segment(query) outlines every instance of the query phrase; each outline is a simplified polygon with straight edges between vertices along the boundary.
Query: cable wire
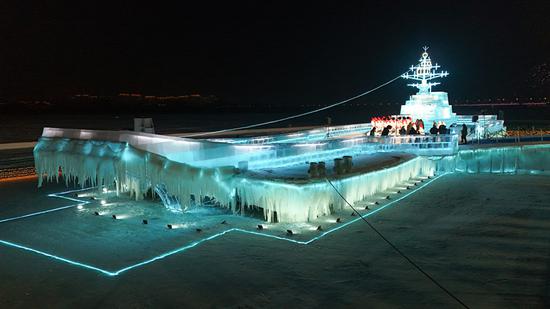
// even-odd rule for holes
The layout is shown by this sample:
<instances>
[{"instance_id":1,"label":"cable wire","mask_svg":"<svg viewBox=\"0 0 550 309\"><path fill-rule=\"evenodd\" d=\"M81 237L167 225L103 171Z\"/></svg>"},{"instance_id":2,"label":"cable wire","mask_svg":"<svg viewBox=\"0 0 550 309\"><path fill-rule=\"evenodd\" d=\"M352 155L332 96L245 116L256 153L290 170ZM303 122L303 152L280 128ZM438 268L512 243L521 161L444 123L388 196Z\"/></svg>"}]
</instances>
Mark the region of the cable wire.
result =
<instances>
[{"instance_id":1,"label":"cable wire","mask_svg":"<svg viewBox=\"0 0 550 309\"><path fill-rule=\"evenodd\" d=\"M425 271L411 259L400 250L379 231L347 201L334 185L328 178L325 178L335 191L342 199L370 228L402 257L406 260L420 272L425 276L448 295L456 301L465 308L470 309L467 305L451 292L447 289L434 278L429 274Z\"/></svg>"},{"instance_id":2,"label":"cable wire","mask_svg":"<svg viewBox=\"0 0 550 309\"><path fill-rule=\"evenodd\" d=\"M335 103L321 108L298 114L286 117L265 122L259 123L238 127L231 128L208 132L198 133L181 136L185 138L217 134L222 133L257 127L276 123L305 116L312 114L335 107L351 101L366 95L375 91L390 84L400 78L402 75L410 71L409 69L407 72L401 74L390 80L371 89L367 91L352 97Z\"/></svg>"}]
</instances>

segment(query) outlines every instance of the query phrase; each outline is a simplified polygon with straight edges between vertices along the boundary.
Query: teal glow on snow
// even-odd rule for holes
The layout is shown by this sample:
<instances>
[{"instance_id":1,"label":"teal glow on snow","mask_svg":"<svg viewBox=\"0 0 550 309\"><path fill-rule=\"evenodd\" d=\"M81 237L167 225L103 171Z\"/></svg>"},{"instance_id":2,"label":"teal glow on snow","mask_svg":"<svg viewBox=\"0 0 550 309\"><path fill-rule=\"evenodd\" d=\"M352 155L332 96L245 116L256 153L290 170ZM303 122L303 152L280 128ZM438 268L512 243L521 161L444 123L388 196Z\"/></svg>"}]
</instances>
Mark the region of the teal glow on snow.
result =
<instances>
[{"instance_id":1,"label":"teal glow on snow","mask_svg":"<svg viewBox=\"0 0 550 309\"><path fill-rule=\"evenodd\" d=\"M111 276L117 276L127 271L138 268L173 255L183 252L229 233L234 232L285 241L300 245L307 245L328 235L344 228L362 219L373 215L381 211L414 194L430 184L437 179L447 174L447 173L436 176L415 190L407 193L368 213L330 229L306 241L301 241L289 238L272 235L254 231L237 228L231 228L215 234L190 243L186 245L164 253L154 257L132 265L114 271L110 271L105 269L66 258L57 255L5 240L0 240L0 244L30 252L50 258L57 261L63 262L86 269L96 271L104 275ZM61 195L84 190L84 189L69 191L49 195L47 196L67 199L73 201L78 201L78 204L70 205L66 207L55 208L47 211L42 211L16 217L5 219L1 222L11 221L21 219L74 207L90 202L67 197Z\"/></svg>"},{"instance_id":2,"label":"teal glow on snow","mask_svg":"<svg viewBox=\"0 0 550 309\"><path fill-rule=\"evenodd\" d=\"M78 192L90 189L91 188L85 188L81 189L63 192L51 194L48 194L49 197L55 197L78 202L77 204L73 204L56 208L40 211L32 213L14 217L4 219L0 219L0 223L2 223L21 219L36 216L53 212L70 208L82 206L91 202L76 199L69 197L63 196L64 194Z\"/></svg>"}]
</instances>

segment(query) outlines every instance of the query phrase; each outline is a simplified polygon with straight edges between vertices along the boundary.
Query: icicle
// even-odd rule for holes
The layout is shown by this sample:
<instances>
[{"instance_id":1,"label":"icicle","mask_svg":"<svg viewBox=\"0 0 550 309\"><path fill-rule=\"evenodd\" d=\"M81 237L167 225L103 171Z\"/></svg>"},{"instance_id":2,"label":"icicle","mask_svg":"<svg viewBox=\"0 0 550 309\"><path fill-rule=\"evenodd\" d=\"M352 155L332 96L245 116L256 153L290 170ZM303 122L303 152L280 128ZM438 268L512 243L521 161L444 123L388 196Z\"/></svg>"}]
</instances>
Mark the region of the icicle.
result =
<instances>
[{"instance_id":1,"label":"icicle","mask_svg":"<svg viewBox=\"0 0 550 309\"><path fill-rule=\"evenodd\" d=\"M258 207L263 208L263 215L266 220L273 220L275 212L279 222L304 222L347 207L323 179L304 184L283 183L275 181L244 178L241 174L236 174L233 166L210 168L195 167L188 164L172 161L165 157L118 142L67 139L41 137L34 150L35 168L38 175L38 186L42 185L44 178L48 181L59 178L58 171L61 167L67 186L71 179L83 187L88 181L95 185L110 185L115 181L118 192L127 192L137 200L143 199L147 190L163 184L166 192L178 198L184 208L190 201L191 195L212 197L223 206L230 208L235 212ZM364 174L333 181L334 184L350 203L354 203L390 188L408 179L422 175L432 175L435 170L451 172L455 171L474 173L521 173L525 172L550 173L550 145L530 145L511 147L485 148L461 151L454 156L432 158L418 157L396 166ZM236 206L237 196L240 202L240 210Z\"/></svg>"},{"instance_id":2,"label":"icicle","mask_svg":"<svg viewBox=\"0 0 550 309\"><path fill-rule=\"evenodd\" d=\"M487 173L548 173L550 170L550 145L523 145L525 146L496 147L462 150L457 155L434 159L437 164L437 170L445 172Z\"/></svg>"},{"instance_id":3,"label":"icicle","mask_svg":"<svg viewBox=\"0 0 550 309\"><path fill-rule=\"evenodd\" d=\"M239 178L236 184L241 197L241 204L255 205L264 208L264 215L268 221L272 219L272 213L277 212L278 222L304 222L331 213L330 205L333 204L333 211L343 210L346 206L323 179L313 183L301 184L292 184L273 181ZM334 184L350 203L361 201L368 197L388 189L408 179L422 175L432 175L435 169L435 163L425 158L418 157L397 166L339 180L333 180Z\"/></svg>"}]
</instances>

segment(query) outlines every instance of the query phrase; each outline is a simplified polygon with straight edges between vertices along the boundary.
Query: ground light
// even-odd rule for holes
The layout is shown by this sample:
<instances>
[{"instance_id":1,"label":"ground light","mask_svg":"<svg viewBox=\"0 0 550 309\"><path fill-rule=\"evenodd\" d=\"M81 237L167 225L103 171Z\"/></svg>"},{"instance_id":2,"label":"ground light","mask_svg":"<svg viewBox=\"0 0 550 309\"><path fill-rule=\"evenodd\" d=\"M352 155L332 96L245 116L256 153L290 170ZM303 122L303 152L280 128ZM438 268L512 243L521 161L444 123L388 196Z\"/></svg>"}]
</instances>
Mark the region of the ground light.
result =
<instances>
[{"instance_id":1,"label":"ground light","mask_svg":"<svg viewBox=\"0 0 550 309\"><path fill-rule=\"evenodd\" d=\"M46 196L51 197L59 198L75 202L78 202L75 204L73 204L56 208L38 211L36 212L18 216L4 219L0 219L0 223L8 222L36 216L47 214L53 212L59 211L71 208L85 205L91 203L88 201L86 201L67 196L64 195L87 190L92 189L92 187L85 188L72 190L56 193L51 193Z\"/></svg>"},{"instance_id":2,"label":"ground light","mask_svg":"<svg viewBox=\"0 0 550 309\"><path fill-rule=\"evenodd\" d=\"M54 260L63 262L86 269L95 271L108 276L117 276L130 270L139 268L173 255L178 254L200 245L206 242L217 238L229 233L241 233L251 235L257 237L266 237L272 239L285 241L299 245L308 245L323 238L325 236L340 230L364 218L369 217L389 207L421 190L430 184L435 180L450 173L444 173L437 176L418 189L407 193L364 215L358 217L325 231L323 231L318 235L306 241L302 241L286 237L282 237L245 229L235 228L231 228L204 238L192 242L183 246L135 264L130 265L117 270L111 271L102 268L72 260L43 251L28 247L23 245L0 239L0 244L45 256ZM40 215L54 211L58 211L72 207L76 207L78 204L37 212L16 217L0 220L0 223ZM47 196L77 201L79 204L85 202L61 195L85 190L90 188L75 190L54 194L50 194ZM321 232L320 225L317 229ZM169 224L167 226L173 226Z\"/></svg>"}]
</instances>

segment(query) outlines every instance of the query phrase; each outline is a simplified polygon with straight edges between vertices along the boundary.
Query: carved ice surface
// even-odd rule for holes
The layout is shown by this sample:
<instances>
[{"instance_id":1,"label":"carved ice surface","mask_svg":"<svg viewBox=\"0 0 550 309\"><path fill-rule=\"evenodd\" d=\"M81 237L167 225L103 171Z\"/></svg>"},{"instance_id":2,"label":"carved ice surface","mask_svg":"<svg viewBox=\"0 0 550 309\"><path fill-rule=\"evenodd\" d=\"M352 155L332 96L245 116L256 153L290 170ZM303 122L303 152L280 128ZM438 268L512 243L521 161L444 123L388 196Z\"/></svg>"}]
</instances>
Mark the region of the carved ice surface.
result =
<instances>
[{"instance_id":1,"label":"carved ice surface","mask_svg":"<svg viewBox=\"0 0 550 309\"><path fill-rule=\"evenodd\" d=\"M449 124L456 121L456 113L453 113L451 104L449 106L448 95L446 92L431 92L429 93L412 95L409 100L406 101L405 105L401 105L401 114L410 116L414 119L422 119L428 125L435 121L443 121Z\"/></svg>"},{"instance_id":2,"label":"carved ice surface","mask_svg":"<svg viewBox=\"0 0 550 309\"><path fill-rule=\"evenodd\" d=\"M519 173L542 174L550 174L550 145L546 144L530 145L517 146L497 147L473 149L459 151L456 155L439 158L437 168L440 171L475 173Z\"/></svg>"},{"instance_id":3,"label":"carved ice surface","mask_svg":"<svg viewBox=\"0 0 550 309\"><path fill-rule=\"evenodd\" d=\"M49 179L58 179L60 167L67 183L73 180L83 186L87 183L94 185L110 185L115 182L117 192L127 192L139 200L152 188L164 188L168 196L176 196L183 208L191 203L191 195L198 197L205 196L214 198L219 205L230 208L234 213L252 207L259 207L263 210L264 218L269 221L273 220L276 211L278 222L298 222L307 221L343 208L345 204L322 178L305 184L296 184L260 179L249 179L238 173L233 166L211 168L195 167L188 164L172 161L162 156L136 149L123 143L41 138L34 151L37 175L45 175ZM420 156L400 165L365 174L332 181L349 202L353 203L394 186L400 182L421 175L431 175L436 165L430 160ZM237 198L241 206L237 208ZM167 207L174 208L174 203ZM39 185L43 182L40 178Z\"/></svg>"},{"instance_id":4,"label":"carved ice surface","mask_svg":"<svg viewBox=\"0 0 550 309\"><path fill-rule=\"evenodd\" d=\"M154 192L158 195L162 202L165 207L172 212L179 213L185 212L188 208L186 204L182 205L181 204L178 197L175 196L171 194L166 191L166 186L163 184L158 184L158 185L154 187Z\"/></svg>"},{"instance_id":5,"label":"carved ice surface","mask_svg":"<svg viewBox=\"0 0 550 309\"><path fill-rule=\"evenodd\" d=\"M149 190L161 195L165 206L173 211L184 211L192 202L190 196L214 198L216 203L237 213L252 208L261 208L265 220L272 221L276 217L279 222L303 222L344 209L346 204L323 179L311 179L304 183L295 183L269 179L248 178L233 166L207 167L197 167L184 163L172 161L162 156L135 148L125 143L101 141L41 138L34 151L37 175L45 175L49 180L58 179L60 167L67 185L71 180L83 185L115 185L117 193L127 192L138 200L143 199ZM419 176L432 175L435 171L481 173L548 173L550 169L550 145L530 145L526 146L487 148L464 150L453 156L430 157L417 157L399 165L363 174L334 179L333 183L350 203L359 202L370 196L384 191L408 179ZM43 182L40 176L39 185Z\"/></svg>"}]
</instances>

